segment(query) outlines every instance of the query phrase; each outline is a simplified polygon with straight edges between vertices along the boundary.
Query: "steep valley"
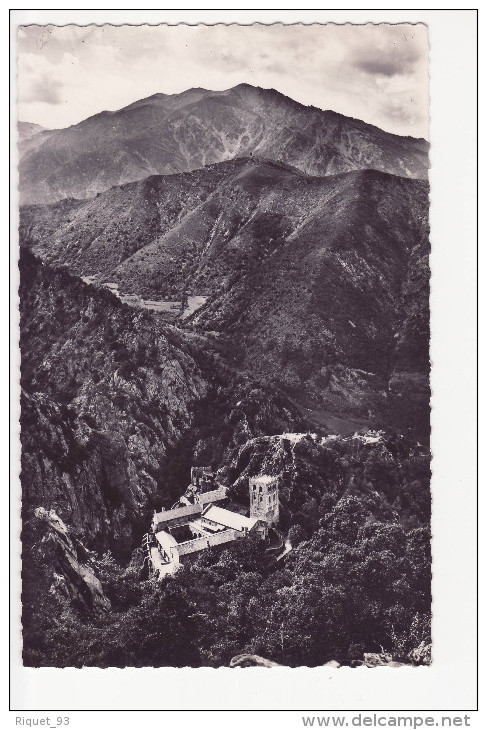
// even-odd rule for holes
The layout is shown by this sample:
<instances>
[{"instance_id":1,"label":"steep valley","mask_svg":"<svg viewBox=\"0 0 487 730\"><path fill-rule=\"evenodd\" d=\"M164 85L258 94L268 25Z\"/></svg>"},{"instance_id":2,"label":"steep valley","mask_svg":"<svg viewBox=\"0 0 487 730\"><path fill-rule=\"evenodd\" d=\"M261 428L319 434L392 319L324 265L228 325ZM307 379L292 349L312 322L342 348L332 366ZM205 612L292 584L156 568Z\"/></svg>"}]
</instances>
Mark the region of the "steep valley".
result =
<instances>
[{"instance_id":1,"label":"steep valley","mask_svg":"<svg viewBox=\"0 0 487 730\"><path fill-rule=\"evenodd\" d=\"M21 209L21 244L50 264L67 266L72 272L99 283L112 281L123 295L135 295L158 301L185 301L189 296L205 303L190 316L175 322L181 328L204 334L225 351L233 366L281 389L309 412L316 411L329 419L352 419L350 428L396 418L400 410L402 428L413 428L427 437L427 410L416 411L402 407L404 391L425 401L428 377L428 191L426 182L401 178L374 171L363 171L325 177L310 177L287 165L253 158L230 161L181 175L159 176L110 190L89 201L63 201L47 206L27 206ZM397 408L389 408L388 396L394 397Z\"/></svg>"},{"instance_id":2,"label":"steep valley","mask_svg":"<svg viewBox=\"0 0 487 730\"><path fill-rule=\"evenodd\" d=\"M91 564L95 555L112 554L120 565L126 563L137 550L154 508L169 507L185 491L191 463L201 461L223 466L232 461L245 439L289 430L306 424L289 401L274 391L234 372L205 338L169 327L156 315L121 304L109 291L93 288L62 269L49 268L27 252L21 252L21 396L24 630L27 647L41 629L38 622L56 622L61 614L103 612L109 606Z\"/></svg>"},{"instance_id":3,"label":"steep valley","mask_svg":"<svg viewBox=\"0 0 487 730\"><path fill-rule=\"evenodd\" d=\"M22 372L23 506L27 512L39 506L54 510L91 548L113 550L127 557L136 545L153 506L169 506L179 496L187 478L188 463L194 458L218 463L247 437L289 430L305 422L285 397L231 370L217 350L203 338L167 326L156 315L122 304L108 292L94 289L62 270L52 270L25 252L21 261ZM186 445L194 452L178 463Z\"/></svg>"}]
</instances>

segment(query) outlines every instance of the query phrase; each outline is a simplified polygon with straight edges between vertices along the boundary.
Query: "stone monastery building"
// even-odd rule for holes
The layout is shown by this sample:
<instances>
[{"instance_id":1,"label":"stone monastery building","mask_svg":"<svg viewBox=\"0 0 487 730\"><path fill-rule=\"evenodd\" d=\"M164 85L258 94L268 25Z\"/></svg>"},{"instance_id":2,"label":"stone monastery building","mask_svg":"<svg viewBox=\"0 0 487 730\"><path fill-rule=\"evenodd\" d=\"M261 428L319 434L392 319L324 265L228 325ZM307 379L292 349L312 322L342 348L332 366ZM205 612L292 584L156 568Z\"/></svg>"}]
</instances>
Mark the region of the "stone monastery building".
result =
<instances>
[{"instance_id":1,"label":"stone monastery building","mask_svg":"<svg viewBox=\"0 0 487 730\"><path fill-rule=\"evenodd\" d=\"M249 480L250 516L248 517L215 504L227 498L227 489L216 483L212 470L207 467L192 467L191 472L191 482L185 493L172 509L154 513L151 525L151 531L144 536L143 544L146 551L146 560L149 570L149 574L159 579L176 572L180 565L183 557L217 545L229 543L252 534L257 535L264 540L267 536L269 527L277 524L279 517L278 481L276 477L264 476L253 477Z\"/></svg>"}]
</instances>

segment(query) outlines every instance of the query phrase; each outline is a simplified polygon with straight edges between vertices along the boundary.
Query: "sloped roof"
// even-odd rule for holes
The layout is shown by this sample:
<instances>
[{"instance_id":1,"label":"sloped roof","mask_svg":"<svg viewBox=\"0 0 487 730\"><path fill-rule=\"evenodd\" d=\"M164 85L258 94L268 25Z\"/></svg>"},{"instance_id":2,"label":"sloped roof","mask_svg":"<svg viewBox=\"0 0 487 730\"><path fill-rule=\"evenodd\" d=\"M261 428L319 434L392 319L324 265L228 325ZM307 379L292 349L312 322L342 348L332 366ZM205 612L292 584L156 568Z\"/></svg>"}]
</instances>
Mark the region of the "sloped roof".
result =
<instances>
[{"instance_id":1,"label":"sloped roof","mask_svg":"<svg viewBox=\"0 0 487 730\"><path fill-rule=\"evenodd\" d=\"M199 501L203 504L206 504L210 502L216 501L220 501L226 498L226 489L222 488L223 487L219 487L210 491L200 493L198 496Z\"/></svg>"},{"instance_id":2,"label":"sloped roof","mask_svg":"<svg viewBox=\"0 0 487 730\"><path fill-rule=\"evenodd\" d=\"M204 517L228 528L242 531L245 527L249 530L255 525L259 518L250 518L214 505L212 505L205 509L202 515Z\"/></svg>"},{"instance_id":3,"label":"sloped roof","mask_svg":"<svg viewBox=\"0 0 487 730\"><path fill-rule=\"evenodd\" d=\"M200 505L187 505L189 506L180 507L175 509L167 510L154 514L153 521L155 523L161 523L166 522L183 517L189 517L201 513L201 509Z\"/></svg>"}]
</instances>

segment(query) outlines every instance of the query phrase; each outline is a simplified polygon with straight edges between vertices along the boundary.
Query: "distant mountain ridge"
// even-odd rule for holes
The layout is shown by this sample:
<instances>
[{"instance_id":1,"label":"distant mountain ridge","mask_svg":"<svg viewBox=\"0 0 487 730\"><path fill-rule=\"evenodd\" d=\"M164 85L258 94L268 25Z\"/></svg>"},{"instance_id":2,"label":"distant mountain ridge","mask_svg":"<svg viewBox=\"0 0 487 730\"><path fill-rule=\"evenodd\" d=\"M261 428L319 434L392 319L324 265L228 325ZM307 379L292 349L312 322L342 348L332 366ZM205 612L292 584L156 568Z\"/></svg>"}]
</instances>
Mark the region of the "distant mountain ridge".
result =
<instances>
[{"instance_id":1,"label":"distant mountain ridge","mask_svg":"<svg viewBox=\"0 0 487 730\"><path fill-rule=\"evenodd\" d=\"M426 178L428 167L428 143L424 140L394 135L360 121L332 112L304 106L277 91L242 84L226 91L191 89L176 95L155 94L114 112L102 112L66 129L44 130L24 140L21 145L19 170L21 203L46 203L69 197L89 198L114 186L139 180L155 174L171 174L188 171L238 157L256 156L287 163L308 174L320 176L370 168L405 177Z\"/></svg>"},{"instance_id":2,"label":"distant mountain ridge","mask_svg":"<svg viewBox=\"0 0 487 730\"><path fill-rule=\"evenodd\" d=\"M19 143L25 142L41 132L46 131L45 128L37 124L28 122L18 122L17 128L18 132Z\"/></svg>"}]
</instances>

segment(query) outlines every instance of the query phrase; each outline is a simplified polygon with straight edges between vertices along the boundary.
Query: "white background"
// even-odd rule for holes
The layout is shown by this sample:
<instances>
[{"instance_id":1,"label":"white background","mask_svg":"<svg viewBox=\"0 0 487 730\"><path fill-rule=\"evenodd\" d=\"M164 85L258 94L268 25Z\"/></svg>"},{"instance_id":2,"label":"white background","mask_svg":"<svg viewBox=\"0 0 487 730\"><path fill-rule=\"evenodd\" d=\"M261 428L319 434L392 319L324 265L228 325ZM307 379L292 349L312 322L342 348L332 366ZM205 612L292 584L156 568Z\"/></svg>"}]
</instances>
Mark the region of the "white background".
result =
<instances>
[{"instance_id":1,"label":"white background","mask_svg":"<svg viewBox=\"0 0 487 730\"><path fill-rule=\"evenodd\" d=\"M20 662L18 426L18 402L16 216L12 215L11 295L12 317L12 505L11 526L12 550L12 715L51 717L51 721L70 710L295 710L287 713L163 713L69 713L74 727L172 723L180 727L278 724L285 728L302 727L301 715L344 710L385 712L450 710L462 715L476 708L476 412L475 367L476 325L476 12L453 10L278 10L105 11L21 10L13 12L11 34L13 42L17 23L62 23L219 22L427 22L430 36L431 148L432 336L431 347L433 399L432 403L434 600L433 611L434 660L431 668L294 669L136 669L24 669ZM12 44L12 125L16 124L15 97L15 48ZM482 727L479 716L471 712L473 727ZM11 715L7 720L13 727L15 718ZM11 202L15 213L15 194Z\"/></svg>"}]
</instances>

